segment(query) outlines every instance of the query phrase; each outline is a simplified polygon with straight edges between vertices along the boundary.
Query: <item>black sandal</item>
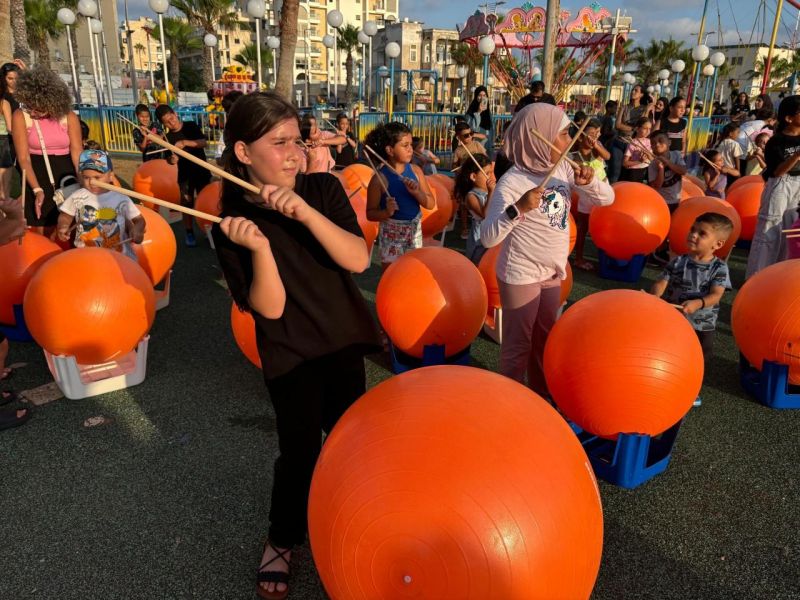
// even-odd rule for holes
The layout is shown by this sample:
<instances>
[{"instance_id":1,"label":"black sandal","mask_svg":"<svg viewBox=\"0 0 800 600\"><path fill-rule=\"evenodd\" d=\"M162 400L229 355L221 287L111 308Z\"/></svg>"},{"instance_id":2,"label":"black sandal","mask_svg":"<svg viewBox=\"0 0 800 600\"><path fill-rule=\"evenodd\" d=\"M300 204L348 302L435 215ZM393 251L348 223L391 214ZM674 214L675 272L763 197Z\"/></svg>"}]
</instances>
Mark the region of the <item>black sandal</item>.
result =
<instances>
[{"instance_id":1,"label":"black sandal","mask_svg":"<svg viewBox=\"0 0 800 600\"><path fill-rule=\"evenodd\" d=\"M18 409L0 411L0 430L16 427L21 425L28 421L31 415L31 410L27 409L19 409L25 411L22 417L17 416Z\"/></svg>"},{"instance_id":2,"label":"black sandal","mask_svg":"<svg viewBox=\"0 0 800 600\"><path fill-rule=\"evenodd\" d=\"M5 390L0 392L0 406L4 406L12 402L19 400L18 394L12 390Z\"/></svg>"},{"instance_id":3,"label":"black sandal","mask_svg":"<svg viewBox=\"0 0 800 600\"><path fill-rule=\"evenodd\" d=\"M276 556L263 564L258 568L257 575L257 595L266 600L283 600L288 596L289 590L288 586L290 574L289 572L273 571L263 571L263 569L279 559L283 560L290 569L290 561L284 556L291 551L291 548L280 551L267 540L264 547L265 551L268 545L276 552ZM270 592L262 587L260 583L282 583L287 586L285 590L279 591L276 589Z\"/></svg>"}]
</instances>

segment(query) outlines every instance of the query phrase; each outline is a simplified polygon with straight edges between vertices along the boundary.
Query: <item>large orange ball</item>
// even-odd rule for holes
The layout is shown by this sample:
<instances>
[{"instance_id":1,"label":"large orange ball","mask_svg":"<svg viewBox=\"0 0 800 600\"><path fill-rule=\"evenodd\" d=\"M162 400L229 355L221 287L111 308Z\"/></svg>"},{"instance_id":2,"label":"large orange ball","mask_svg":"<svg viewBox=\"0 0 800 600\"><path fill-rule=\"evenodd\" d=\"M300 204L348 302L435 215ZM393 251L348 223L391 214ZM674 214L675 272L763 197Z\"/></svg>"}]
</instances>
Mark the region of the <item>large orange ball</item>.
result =
<instances>
[{"instance_id":1,"label":"large orange ball","mask_svg":"<svg viewBox=\"0 0 800 600\"><path fill-rule=\"evenodd\" d=\"M155 211L143 206L138 206L146 225L143 241L148 242L142 245L134 244L132 246L136 254L138 262L155 286L162 281L173 266L177 255L177 245L173 231L165 219Z\"/></svg>"},{"instance_id":2,"label":"large orange ball","mask_svg":"<svg viewBox=\"0 0 800 600\"><path fill-rule=\"evenodd\" d=\"M704 181L696 177L686 173L682 178L682 192L686 192L691 197L704 196L706 187Z\"/></svg>"},{"instance_id":3,"label":"large orange ball","mask_svg":"<svg viewBox=\"0 0 800 600\"><path fill-rule=\"evenodd\" d=\"M668 207L661 195L647 185L633 182L619 182L614 184L615 202L609 206L595 206L590 215L589 232L596 246L601 249L610 257L621 260L630 260L634 255L651 253L663 242L668 233L670 225L670 215Z\"/></svg>"},{"instance_id":4,"label":"large orange ball","mask_svg":"<svg viewBox=\"0 0 800 600\"><path fill-rule=\"evenodd\" d=\"M568 214L569 220L569 245L568 254L572 252L575 246L577 238L577 226L573 215L571 212Z\"/></svg>"},{"instance_id":5,"label":"large orange ball","mask_svg":"<svg viewBox=\"0 0 800 600\"><path fill-rule=\"evenodd\" d=\"M733 224L733 230L724 246L715 252L716 256L726 259L738 239L741 232L741 220L735 209L727 201L712 197L695 197L682 202L672 215L669 237L670 250L677 255L682 255L688 253L687 236L696 218L703 214L708 212L721 214L729 218Z\"/></svg>"},{"instance_id":6,"label":"large orange ball","mask_svg":"<svg viewBox=\"0 0 800 600\"><path fill-rule=\"evenodd\" d=\"M369 166L359 163L355 163L344 168L340 173L340 177L348 188L352 190L360 186L366 190L374 174L373 170Z\"/></svg>"},{"instance_id":7,"label":"large orange ball","mask_svg":"<svg viewBox=\"0 0 800 600\"><path fill-rule=\"evenodd\" d=\"M734 337L739 348L751 365L760 370L764 359L789 366L789 382L795 385L800 384L800 291L800 260L794 259L774 264L758 272L746 281L733 302L731 323Z\"/></svg>"},{"instance_id":8,"label":"large orange ball","mask_svg":"<svg viewBox=\"0 0 800 600\"><path fill-rule=\"evenodd\" d=\"M586 600L594 587L602 552L603 516L597 484L587 456L565 421L541 398L521 384L486 370L457 366L438 366L417 369L387 380L367 392L345 413L326 440L314 472L309 499L309 530L312 553L324 587L332 600L458 599L549 600L557 599Z\"/></svg>"},{"instance_id":9,"label":"large orange ball","mask_svg":"<svg viewBox=\"0 0 800 600\"><path fill-rule=\"evenodd\" d=\"M424 237L430 237L441 232L448 224L452 218L454 209L454 202L447 188L436 180L429 177L427 177L428 184L435 197L436 205L434 209L430 210L421 207L422 215L422 232Z\"/></svg>"},{"instance_id":10,"label":"large orange ball","mask_svg":"<svg viewBox=\"0 0 800 600\"><path fill-rule=\"evenodd\" d=\"M232 331L236 344L245 356L252 364L261 369L262 365L256 341L255 321L251 313L239 310L235 303L232 303L230 318Z\"/></svg>"},{"instance_id":11,"label":"large orange ball","mask_svg":"<svg viewBox=\"0 0 800 600\"><path fill-rule=\"evenodd\" d=\"M564 312L551 331L545 347L544 370L549 390L564 415L587 431L605 438L614 438L620 433L659 434L678 422L691 407L701 388L703 377L703 353L695 331L681 313L659 298L639 291L627 290L611 290L595 293L580 300Z\"/></svg>"},{"instance_id":12,"label":"large orange ball","mask_svg":"<svg viewBox=\"0 0 800 600\"><path fill-rule=\"evenodd\" d=\"M81 248L62 253L46 262L33 277L25 294L24 311L27 326L34 340L44 349L54 355L74 356L79 364L99 364L118 358L133 350L151 328L155 314L155 298L152 281L136 262L120 253L100 248Z\"/></svg>"},{"instance_id":13,"label":"large orange ball","mask_svg":"<svg viewBox=\"0 0 800 600\"><path fill-rule=\"evenodd\" d=\"M16 325L13 309L14 305L22 305L25 292L32 277L41 266L53 256L61 252L61 248L47 238L32 232L28 232L23 236L21 244L16 241L0 246L0 323L11 325Z\"/></svg>"},{"instance_id":14,"label":"large orange ball","mask_svg":"<svg viewBox=\"0 0 800 600\"><path fill-rule=\"evenodd\" d=\"M439 183L446 188L448 192L451 197L455 196L454 195L455 189L455 179L446 175L439 173L427 176L429 180L432 179Z\"/></svg>"},{"instance_id":15,"label":"large orange ball","mask_svg":"<svg viewBox=\"0 0 800 600\"><path fill-rule=\"evenodd\" d=\"M177 179L177 165L172 165L163 159L156 159L142 163L133 176L133 189L140 193L176 204L180 204L180 191ZM156 208L149 203L145 204L150 208Z\"/></svg>"},{"instance_id":16,"label":"large orange ball","mask_svg":"<svg viewBox=\"0 0 800 600\"><path fill-rule=\"evenodd\" d=\"M479 262L478 267L487 290L488 304L489 309L502 307L499 292L499 287L496 272L496 264L502 245L501 243L488 249L484 254Z\"/></svg>"},{"instance_id":17,"label":"large orange ball","mask_svg":"<svg viewBox=\"0 0 800 600\"><path fill-rule=\"evenodd\" d=\"M379 231L379 226L378 222L368 220L366 215L367 201L367 190L363 187L351 188L345 185L344 188L345 192L349 198L352 207L356 215L357 221L367 244L368 251L371 253L374 243Z\"/></svg>"},{"instance_id":18,"label":"large orange ball","mask_svg":"<svg viewBox=\"0 0 800 600\"><path fill-rule=\"evenodd\" d=\"M729 186L726 192L728 195L732 192L740 187L753 183L761 185L762 189L765 185L764 178L760 175L747 175L738 179Z\"/></svg>"},{"instance_id":19,"label":"large orange ball","mask_svg":"<svg viewBox=\"0 0 800 600\"><path fill-rule=\"evenodd\" d=\"M726 199L732 205L739 215L741 220L741 231L740 238L749 241L753 239L758 218L764 184L756 182L742 185L727 194Z\"/></svg>"},{"instance_id":20,"label":"large orange ball","mask_svg":"<svg viewBox=\"0 0 800 600\"><path fill-rule=\"evenodd\" d=\"M221 181L213 181L204 187L197 196L195 203L195 209L202 212L216 216L219 216L221 212L220 200L221 196ZM204 219L196 218L198 225L202 228L211 227L213 223Z\"/></svg>"},{"instance_id":21,"label":"large orange ball","mask_svg":"<svg viewBox=\"0 0 800 600\"><path fill-rule=\"evenodd\" d=\"M481 330L487 311L487 292L480 272L468 259L458 252L443 247L428 247L414 250L402 256L385 271L377 287L376 302L378 317L393 345L404 353L418 358L422 356L425 345L444 345L446 356L451 356L468 347Z\"/></svg>"}]
</instances>

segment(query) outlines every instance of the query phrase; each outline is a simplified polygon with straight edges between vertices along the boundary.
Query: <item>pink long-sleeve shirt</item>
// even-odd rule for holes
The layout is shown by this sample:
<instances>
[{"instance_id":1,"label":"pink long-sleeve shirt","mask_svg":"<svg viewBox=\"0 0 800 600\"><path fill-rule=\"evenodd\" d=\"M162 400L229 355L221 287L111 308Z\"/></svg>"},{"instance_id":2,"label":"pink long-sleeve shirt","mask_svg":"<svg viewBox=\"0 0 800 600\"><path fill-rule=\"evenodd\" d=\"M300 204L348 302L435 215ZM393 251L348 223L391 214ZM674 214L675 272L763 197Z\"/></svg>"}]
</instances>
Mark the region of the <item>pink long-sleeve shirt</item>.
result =
<instances>
[{"instance_id":1,"label":"pink long-sleeve shirt","mask_svg":"<svg viewBox=\"0 0 800 600\"><path fill-rule=\"evenodd\" d=\"M538 186L545 177L514 167L503 175L492 194L486 217L481 225L481 242L487 248L503 243L496 265L496 272L499 280L512 285L523 285L542 282L556 277L563 279L566 275L566 266L569 249L569 213L572 189L589 205L608 205L614 202L614 190L609 184L595 178L587 185L581 186L574 184L574 171L568 164L562 163L548 184L540 206L524 214L521 219L510 220L505 211L507 207L517 202L524 193Z\"/></svg>"}]
</instances>

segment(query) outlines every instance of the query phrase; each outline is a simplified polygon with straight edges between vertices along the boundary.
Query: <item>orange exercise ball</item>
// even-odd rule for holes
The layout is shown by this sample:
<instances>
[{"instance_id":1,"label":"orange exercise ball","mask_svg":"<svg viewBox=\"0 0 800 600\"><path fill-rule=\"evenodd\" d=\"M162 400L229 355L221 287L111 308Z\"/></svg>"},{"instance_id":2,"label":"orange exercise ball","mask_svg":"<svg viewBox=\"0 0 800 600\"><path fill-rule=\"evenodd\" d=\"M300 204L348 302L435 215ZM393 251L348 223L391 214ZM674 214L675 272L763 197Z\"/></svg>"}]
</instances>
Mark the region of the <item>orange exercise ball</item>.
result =
<instances>
[{"instance_id":1,"label":"orange exercise ball","mask_svg":"<svg viewBox=\"0 0 800 600\"><path fill-rule=\"evenodd\" d=\"M571 212L568 214L569 220L569 245L568 254L573 251L576 243L577 237L577 226L573 215Z\"/></svg>"},{"instance_id":2,"label":"orange exercise ball","mask_svg":"<svg viewBox=\"0 0 800 600\"><path fill-rule=\"evenodd\" d=\"M735 209L727 201L712 197L695 197L682 202L672 215L669 233L669 241L670 249L674 254L681 255L688 253L687 236L696 218L705 213L717 213L728 217L732 222L734 228L725 245L714 253L717 257L726 259L738 239L741 232L741 220Z\"/></svg>"},{"instance_id":3,"label":"orange exercise ball","mask_svg":"<svg viewBox=\"0 0 800 600\"><path fill-rule=\"evenodd\" d=\"M595 584L602 553L603 518L601 501L594 474L583 448L565 421L538 395L513 380L482 369L460 366L436 366L413 370L387 380L368 391L341 418L325 442L312 479L308 511L310 543L314 561L328 596L333 600L390 600L412 598L423 600L519 600L588 599Z\"/></svg>"},{"instance_id":4,"label":"orange exercise ball","mask_svg":"<svg viewBox=\"0 0 800 600\"><path fill-rule=\"evenodd\" d=\"M120 253L100 248L79 248L61 254L46 262L33 277L25 294L24 309L26 323L33 338L42 348L54 355L74 356L79 364L99 364L121 357L134 349L151 328L155 314L155 298L152 283L146 273L136 262Z\"/></svg>"},{"instance_id":5,"label":"orange exercise ball","mask_svg":"<svg viewBox=\"0 0 800 600\"><path fill-rule=\"evenodd\" d=\"M455 189L455 179L441 173L437 173L433 175L427 175L428 179L432 179L436 181L442 185L448 192L452 199L454 195Z\"/></svg>"},{"instance_id":6,"label":"orange exercise ball","mask_svg":"<svg viewBox=\"0 0 800 600\"><path fill-rule=\"evenodd\" d=\"M634 255L651 253L662 243L668 234L670 223L670 215L668 207L661 195L647 185L633 182L618 182L613 185L616 200L609 206L595 206L590 215L589 232L596 246L601 249L610 257L621 260L630 260Z\"/></svg>"},{"instance_id":7,"label":"orange exercise ball","mask_svg":"<svg viewBox=\"0 0 800 600\"><path fill-rule=\"evenodd\" d=\"M232 303L230 316L231 326L234 338L237 345L241 351L252 364L261 369L262 365L256 341L255 321L251 313L239 310L235 303Z\"/></svg>"},{"instance_id":8,"label":"orange exercise ball","mask_svg":"<svg viewBox=\"0 0 800 600\"><path fill-rule=\"evenodd\" d=\"M705 192L706 186L704 181L690 174L685 174L682 178L682 190L688 193L690 197L700 197L705 196Z\"/></svg>"},{"instance_id":9,"label":"orange exercise ball","mask_svg":"<svg viewBox=\"0 0 800 600\"><path fill-rule=\"evenodd\" d=\"M385 271L378 285L376 299L378 317L384 329L396 348L408 355L420 358L426 345L444 345L447 357L467 348L480 331L487 313L487 294L485 285L478 269L463 255L453 250L441 247L428 247L414 250L403 255Z\"/></svg>"},{"instance_id":10,"label":"orange exercise ball","mask_svg":"<svg viewBox=\"0 0 800 600\"><path fill-rule=\"evenodd\" d=\"M341 170L340 177L344 182L345 186L353 190L361 185L366 191L374 174L373 170L369 166L358 163L354 163Z\"/></svg>"},{"instance_id":11,"label":"orange exercise ball","mask_svg":"<svg viewBox=\"0 0 800 600\"><path fill-rule=\"evenodd\" d=\"M499 308L501 307L498 282L496 272L496 264L502 245L501 243L486 250L479 263L478 267L487 291L488 305L488 309Z\"/></svg>"},{"instance_id":12,"label":"orange exercise ball","mask_svg":"<svg viewBox=\"0 0 800 600\"><path fill-rule=\"evenodd\" d=\"M756 182L742 185L726 195L726 200L732 205L739 215L741 220L741 230L740 239L749 241L753 239L758 218L758 214L761 203L761 198L764 188L764 184Z\"/></svg>"},{"instance_id":13,"label":"orange exercise ball","mask_svg":"<svg viewBox=\"0 0 800 600\"><path fill-rule=\"evenodd\" d=\"M177 165L171 165L164 159L155 159L143 163L136 171L133 177L133 187L136 192L177 204L180 204L180 191L177 179ZM144 203L149 208L156 208L152 203Z\"/></svg>"},{"instance_id":14,"label":"orange exercise ball","mask_svg":"<svg viewBox=\"0 0 800 600\"><path fill-rule=\"evenodd\" d=\"M136 244L132 245L137 257L138 262L155 286L162 281L173 266L177 255L177 245L173 230L164 218L156 211L143 206L138 206L145 221L144 241L148 243L142 245Z\"/></svg>"},{"instance_id":15,"label":"orange exercise ball","mask_svg":"<svg viewBox=\"0 0 800 600\"><path fill-rule=\"evenodd\" d=\"M760 175L747 175L742 177L741 177L731 184L726 191L726 194L730 195L729 194L740 187L753 183L759 184L763 188L765 184L763 177Z\"/></svg>"},{"instance_id":16,"label":"orange exercise ball","mask_svg":"<svg viewBox=\"0 0 800 600\"><path fill-rule=\"evenodd\" d=\"M573 272L570 264L567 262L565 272L566 270L566 277L561 282L561 287L560 304L564 304L567 300L571 292L573 285Z\"/></svg>"},{"instance_id":17,"label":"orange exercise ball","mask_svg":"<svg viewBox=\"0 0 800 600\"><path fill-rule=\"evenodd\" d=\"M545 346L544 369L549 390L564 415L586 431L605 438L614 438L620 433L658 435L679 421L691 407L701 388L704 364L702 350L695 331L680 312L659 298L639 291L627 290L610 290L596 293L581 299L564 312L551 331Z\"/></svg>"},{"instance_id":18,"label":"orange exercise ball","mask_svg":"<svg viewBox=\"0 0 800 600\"><path fill-rule=\"evenodd\" d=\"M221 181L213 181L205 186L198 195L195 202L195 209L218 217L221 212L220 200L221 194ZM204 219L196 218L198 225L202 228L211 227L213 223Z\"/></svg>"},{"instance_id":19,"label":"orange exercise ball","mask_svg":"<svg viewBox=\"0 0 800 600\"><path fill-rule=\"evenodd\" d=\"M800 385L800 311L797 306L800 295L800 258L776 263L758 272L747 280L735 298L732 307L731 324L734 337L739 348L751 365L760 371L764 359L789 366L789 384Z\"/></svg>"},{"instance_id":20,"label":"orange exercise ball","mask_svg":"<svg viewBox=\"0 0 800 600\"><path fill-rule=\"evenodd\" d=\"M21 244L16 241L0 246L0 323L7 325L16 325L13 309L14 305L22 305L25 292L30 280L39 268L49 259L62 251L59 246L44 236L32 232L28 232L23 236Z\"/></svg>"},{"instance_id":21,"label":"orange exercise ball","mask_svg":"<svg viewBox=\"0 0 800 600\"><path fill-rule=\"evenodd\" d=\"M344 188L345 192L349 198L350 203L356 215L357 221L367 244L368 251L371 253L374 243L379 231L379 223L374 221L369 221L366 216L367 200L367 192L365 187L351 188L345 185Z\"/></svg>"},{"instance_id":22,"label":"orange exercise ball","mask_svg":"<svg viewBox=\"0 0 800 600\"><path fill-rule=\"evenodd\" d=\"M422 214L422 229L423 237L431 237L441 232L449 223L452 218L454 209L454 202L447 188L436 180L427 176L427 181L434 195L436 202L435 208L431 210L425 208L421 208Z\"/></svg>"}]
</instances>

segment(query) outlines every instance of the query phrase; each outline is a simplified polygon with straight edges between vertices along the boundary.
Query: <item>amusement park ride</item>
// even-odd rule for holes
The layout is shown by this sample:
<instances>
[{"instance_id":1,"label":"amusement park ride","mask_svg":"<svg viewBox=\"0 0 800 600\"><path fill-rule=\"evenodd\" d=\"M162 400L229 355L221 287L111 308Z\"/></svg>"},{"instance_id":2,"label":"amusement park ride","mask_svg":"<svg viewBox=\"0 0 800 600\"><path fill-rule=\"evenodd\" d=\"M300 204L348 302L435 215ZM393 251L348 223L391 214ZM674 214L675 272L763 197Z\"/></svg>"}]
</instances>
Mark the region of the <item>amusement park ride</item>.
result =
<instances>
[{"instance_id":1,"label":"amusement park ride","mask_svg":"<svg viewBox=\"0 0 800 600\"><path fill-rule=\"evenodd\" d=\"M476 11L466 22L460 30L460 40L476 47L483 38L491 36L495 44L495 50L489 57L489 67L493 75L516 99L526 94L528 85L535 77L533 50L544 47L546 10L527 2L520 7L513 8L501 17L496 14L496 7L492 10ZM579 83L608 48L625 39L630 31L630 19L626 18L626 27L619 27L609 10L596 3L580 9L573 18L569 10L560 10L556 47L569 49L569 53L561 71L555 75L552 87L553 94L559 99L567 98L570 88Z\"/></svg>"}]
</instances>

